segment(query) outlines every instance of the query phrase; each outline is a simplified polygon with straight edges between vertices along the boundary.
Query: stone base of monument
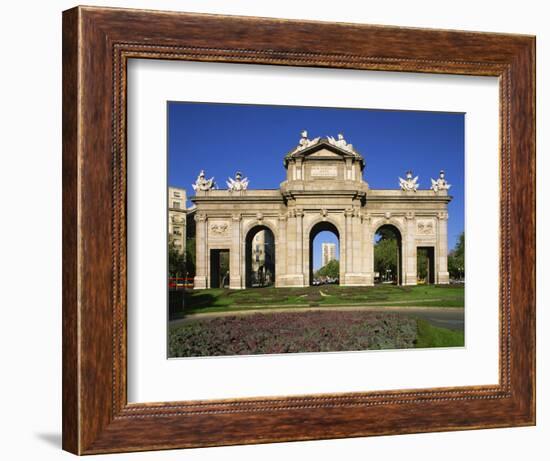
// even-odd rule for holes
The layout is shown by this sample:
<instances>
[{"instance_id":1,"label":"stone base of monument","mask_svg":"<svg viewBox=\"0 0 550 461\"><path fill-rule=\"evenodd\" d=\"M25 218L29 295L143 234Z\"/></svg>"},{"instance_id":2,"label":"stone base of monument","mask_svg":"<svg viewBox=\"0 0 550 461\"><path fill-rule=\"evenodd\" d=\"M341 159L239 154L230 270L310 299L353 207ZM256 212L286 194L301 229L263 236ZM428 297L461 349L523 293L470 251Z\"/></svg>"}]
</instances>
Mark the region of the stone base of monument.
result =
<instances>
[{"instance_id":1,"label":"stone base of monument","mask_svg":"<svg viewBox=\"0 0 550 461\"><path fill-rule=\"evenodd\" d=\"M438 272L437 281L438 284L449 284L449 273L447 272Z\"/></svg>"},{"instance_id":2,"label":"stone base of monument","mask_svg":"<svg viewBox=\"0 0 550 461\"><path fill-rule=\"evenodd\" d=\"M193 288L196 289L205 289L208 287L207 284L207 277L203 276L195 276L194 279L194 284Z\"/></svg>"},{"instance_id":3,"label":"stone base of monument","mask_svg":"<svg viewBox=\"0 0 550 461\"><path fill-rule=\"evenodd\" d=\"M234 277L230 276L229 288L232 289L244 289L245 287L243 282L242 277L236 276L238 277Z\"/></svg>"},{"instance_id":4,"label":"stone base of monument","mask_svg":"<svg viewBox=\"0 0 550 461\"><path fill-rule=\"evenodd\" d=\"M340 281L340 286L370 286L374 285L374 280L372 274L360 273L348 273L343 276Z\"/></svg>"},{"instance_id":5,"label":"stone base of monument","mask_svg":"<svg viewBox=\"0 0 550 461\"><path fill-rule=\"evenodd\" d=\"M276 287L304 287L306 286L303 274L295 274L291 275L287 275L281 276L276 277Z\"/></svg>"}]
</instances>

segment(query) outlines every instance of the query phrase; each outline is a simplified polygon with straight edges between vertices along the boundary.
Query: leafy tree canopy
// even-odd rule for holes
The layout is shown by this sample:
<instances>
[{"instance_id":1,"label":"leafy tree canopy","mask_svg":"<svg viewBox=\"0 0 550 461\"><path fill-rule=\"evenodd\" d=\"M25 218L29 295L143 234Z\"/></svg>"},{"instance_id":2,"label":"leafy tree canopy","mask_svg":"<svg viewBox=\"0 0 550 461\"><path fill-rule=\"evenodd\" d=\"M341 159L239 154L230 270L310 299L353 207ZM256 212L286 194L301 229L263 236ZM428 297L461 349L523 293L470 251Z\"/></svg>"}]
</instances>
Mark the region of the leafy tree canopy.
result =
<instances>
[{"instance_id":1,"label":"leafy tree canopy","mask_svg":"<svg viewBox=\"0 0 550 461\"><path fill-rule=\"evenodd\" d=\"M397 260L398 246L395 238L382 238L374 245L374 269L382 275L389 269L394 276L397 274Z\"/></svg>"},{"instance_id":2,"label":"leafy tree canopy","mask_svg":"<svg viewBox=\"0 0 550 461\"><path fill-rule=\"evenodd\" d=\"M460 279L464 278L465 260L464 256L465 250L465 235L463 231L459 237L456 244L454 249L449 253L448 258L448 270L451 278Z\"/></svg>"},{"instance_id":3,"label":"leafy tree canopy","mask_svg":"<svg viewBox=\"0 0 550 461\"><path fill-rule=\"evenodd\" d=\"M173 242L169 242L168 249L168 269L170 277L183 277L185 270L185 259L184 254L180 253L177 248Z\"/></svg>"},{"instance_id":4,"label":"leafy tree canopy","mask_svg":"<svg viewBox=\"0 0 550 461\"><path fill-rule=\"evenodd\" d=\"M316 272L316 276L321 277L325 277L338 278L339 276L339 261L337 260L330 260L326 265L322 267Z\"/></svg>"}]
</instances>

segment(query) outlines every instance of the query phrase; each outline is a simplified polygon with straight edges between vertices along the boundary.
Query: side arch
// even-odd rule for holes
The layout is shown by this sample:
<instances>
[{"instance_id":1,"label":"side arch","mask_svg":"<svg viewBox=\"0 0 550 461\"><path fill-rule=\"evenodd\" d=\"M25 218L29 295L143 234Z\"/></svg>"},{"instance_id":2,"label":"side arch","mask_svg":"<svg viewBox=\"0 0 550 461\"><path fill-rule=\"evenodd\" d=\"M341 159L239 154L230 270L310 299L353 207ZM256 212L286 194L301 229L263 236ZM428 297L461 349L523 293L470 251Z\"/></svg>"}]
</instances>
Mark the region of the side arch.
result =
<instances>
[{"instance_id":1,"label":"side arch","mask_svg":"<svg viewBox=\"0 0 550 461\"><path fill-rule=\"evenodd\" d=\"M253 229L257 227L264 227L271 231L275 239L278 239L278 234L277 229L275 225L269 221L264 220L260 221L256 219L246 223L242 230L242 235L246 237L249 232Z\"/></svg>"},{"instance_id":2,"label":"side arch","mask_svg":"<svg viewBox=\"0 0 550 461\"><path fill-rule=\"evenodd\" d=\"M371 228L372 238L376 234L381 227L388 225L395 227L401 234L402 238L406 238L406 231L402 223L394 218L388 219L380 219L375 221Z\"/></svg>"},{"instance_id":3,"label":"side arch","mask_svg":"<svg viewBox=\"0 0 550 461\"><path fill-rule=\"evenodd\" d=\"M401 226L395 220L386 220L381 222L377 225L373 226L372 239L373 247L372 268L372 272L376 281L377 278L379 282L388 282L389 279L394 279L397 285L404 285L404 253L403 249L404 245L403 241L405 237ZM376 235L382 232L380 231L393 234L397 244L397 249L395 269L389 267L384 270L381 267L376 257L376 246L379 242L376 242ZM391 273L395 270L395 274Z\"/></svg>"},{"instance_id":4,"label":"side arch","mask_svg":"<svg viewBox=\"0 0 550 461\"><path fill-rule=\"evenodd\" d=\"M268 225L255 223L255 225L249 226L244 234L245 258L244 272L245 276L245 288L271 286L275 284L276 255L276 235ZM257 236L262 238L256 239ZM264 233L260 236L260 232Z\"/></svg>"}]
</instances>

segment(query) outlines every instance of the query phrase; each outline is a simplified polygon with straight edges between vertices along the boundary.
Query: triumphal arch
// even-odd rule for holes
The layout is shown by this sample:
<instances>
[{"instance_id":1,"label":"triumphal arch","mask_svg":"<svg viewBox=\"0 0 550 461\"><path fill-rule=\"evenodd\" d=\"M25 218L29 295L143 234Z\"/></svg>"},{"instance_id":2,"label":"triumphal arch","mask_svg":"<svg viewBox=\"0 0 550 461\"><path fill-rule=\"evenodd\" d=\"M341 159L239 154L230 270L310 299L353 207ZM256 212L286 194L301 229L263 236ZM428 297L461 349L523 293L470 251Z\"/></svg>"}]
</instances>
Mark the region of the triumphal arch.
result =
<instances>
[{"instance_id":1,"label":"triumphal arch","mask_svg":"<svg viewBox=\"0 0 550 461\"><path fill-rule=\"evenodd\" d=\"M273 278L276 287L301 287L311 285L313 277L312 241L319 232L330 229L339 238L340 284L347 286L367 286L375 284L374 251L375 234L382 228L393 229L398 239L398 266L397 283L414 286L417 282L417 251L421 248L426 249L430 259L430 283L449 284L447 264L447 207L451 198L448 194L449 185L442 170L430 189L419 189L417 179L409 170L404 178L399 178L399 188L388 190L371 189L363 177L365 158L340 135L310 139L304 130L298 144L282 159L287 176L278 189L253 189L248 187L248 180L240 172L227 182L227 189L217 189L213 179L207 179L204 172L200 173L194 186L195 194L191 199L195 204L196 236L196 273L194 284L196 289L220 286L219 262L221 253L228 259L226 279L230 289L241 289L249 286L254 236L261 230L266 230L274 247L272 258Z\"/></svg>"}]
</instances>

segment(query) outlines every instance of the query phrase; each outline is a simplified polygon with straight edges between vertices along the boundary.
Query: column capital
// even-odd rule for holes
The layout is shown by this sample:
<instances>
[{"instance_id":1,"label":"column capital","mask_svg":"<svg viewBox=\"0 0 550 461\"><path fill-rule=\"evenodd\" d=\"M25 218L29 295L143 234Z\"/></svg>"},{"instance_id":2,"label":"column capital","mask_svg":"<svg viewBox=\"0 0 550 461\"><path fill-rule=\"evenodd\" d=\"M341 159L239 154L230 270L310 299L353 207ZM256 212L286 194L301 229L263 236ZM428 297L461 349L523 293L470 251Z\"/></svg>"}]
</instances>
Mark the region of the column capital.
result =
<instances>
[{"instance_id":1,"label":"column capital","mask_svg":"<svg viewBox=\"0 0 550 461\"><path fill-rule=\"evenodd\" d=\"M352 208L347 208L344 212L345 217L353 217L354 215L354 209Z\"/></svg>"},{"instance_id":2,"label":"column capital","mask_svg":"<svg viewBox=\"0 0 550 461\"><path fill-rule=\"evenodd\" d=\"M236 222L240 222L242 218L241 214L239 213L233 213L232 216L232 221Z\"/></svg>"},{"instance_id":3,"label":"column capital","mask_svg":"<svg viewBox=\"0 0 550 461\"><path fill-rule=\"evenodd\" d=\"M443 212L438 212L437 216L439 220L447 220L448 218L448 212L446 211L441 211Z\"/></svg>"},{"instance_id":4,"label":"column capital","mask_svg":"<svg viewBox=\"0 0 550 461\"><path fill-rule=\"evenodd\" d=\"M207 218L207 217L206 213L204 213L200 212L195 214L194 218L196 222L205 222Z\"/></svg>"}]
</instances>

